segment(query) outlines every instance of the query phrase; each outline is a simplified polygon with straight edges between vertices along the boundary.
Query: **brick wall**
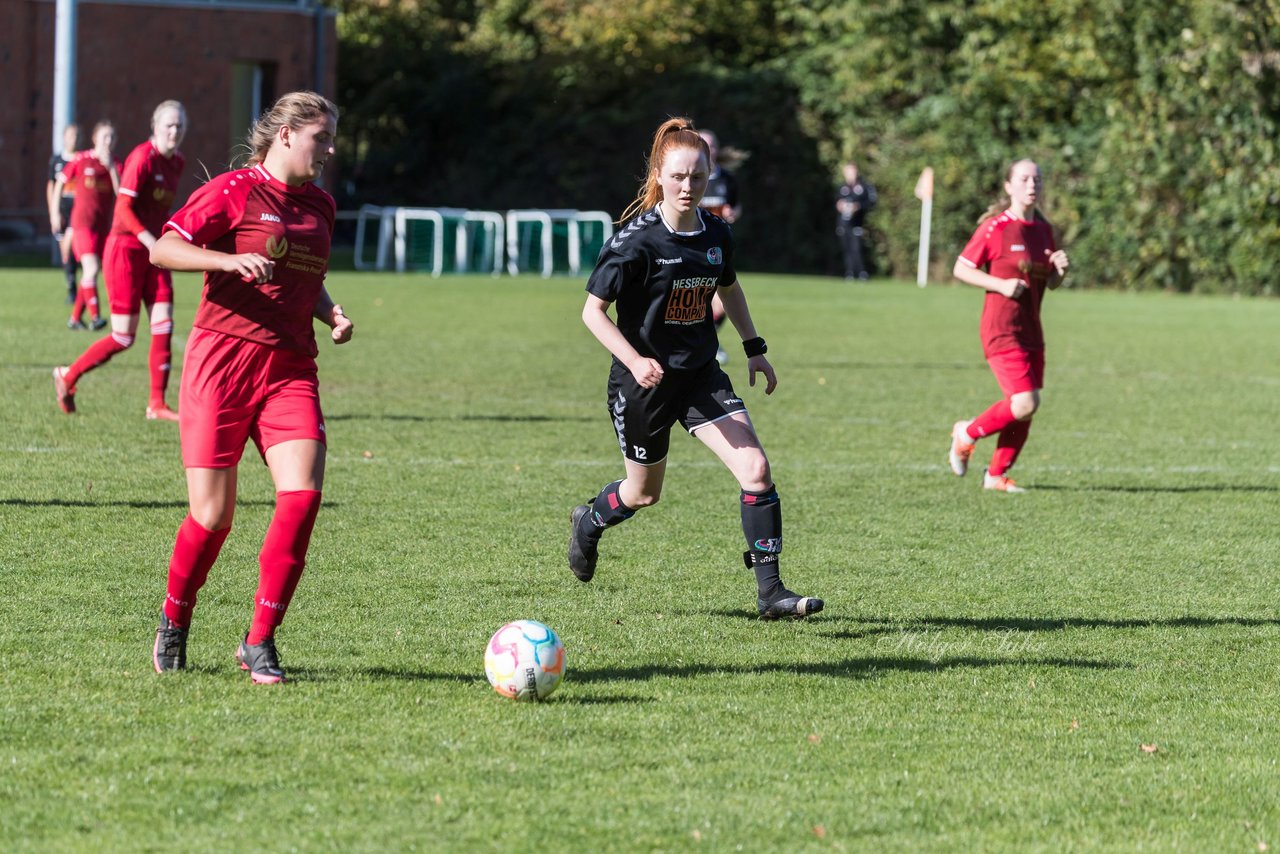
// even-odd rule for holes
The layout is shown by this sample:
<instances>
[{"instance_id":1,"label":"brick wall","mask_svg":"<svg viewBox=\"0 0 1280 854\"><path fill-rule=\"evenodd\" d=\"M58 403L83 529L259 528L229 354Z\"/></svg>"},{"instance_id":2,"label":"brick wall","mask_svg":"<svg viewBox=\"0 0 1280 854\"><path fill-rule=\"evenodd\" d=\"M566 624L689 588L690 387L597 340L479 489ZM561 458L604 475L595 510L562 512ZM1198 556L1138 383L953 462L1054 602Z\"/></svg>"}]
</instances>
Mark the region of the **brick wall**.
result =
<instances>
[{"instance_id":1,"label":"brick wall","mask_svg":"<svg viewBox=\"0 0 1280 854\"><path fill-rule=\"evenodd\" d=\"M179 203L197 186L205 168L213 175L227 168L231 127L231 68L237 61L275 65L274 95L297 89L316 89L331 96L334 91L337 48L333 14L322 13L324 80L315 81L317 25L315 9L254 7L247 3L206 9L183 3L133 3L128 0L79 0L75 117L86 133L99 118L110 118L118 130L117 154L121 158L150 135L150 117L156 104L170 97L184 102L189 114L189 132L181 147L188 164L179 192ZM51 0L0 0L0 210L42 208L52 136L55 5ZM236 121L237 130L248 129L245 121Z\"/></svg>"}]
</instances>

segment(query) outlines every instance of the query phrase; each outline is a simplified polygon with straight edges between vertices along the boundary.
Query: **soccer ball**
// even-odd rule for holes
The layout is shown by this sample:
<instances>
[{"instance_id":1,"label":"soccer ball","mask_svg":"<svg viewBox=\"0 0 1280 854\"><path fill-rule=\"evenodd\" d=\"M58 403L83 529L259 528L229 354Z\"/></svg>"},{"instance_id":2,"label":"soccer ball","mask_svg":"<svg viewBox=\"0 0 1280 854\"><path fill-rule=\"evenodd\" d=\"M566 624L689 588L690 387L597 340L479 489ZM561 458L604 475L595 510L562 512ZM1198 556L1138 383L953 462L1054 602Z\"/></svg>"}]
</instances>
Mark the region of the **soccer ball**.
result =
<instances>
[{"instance_id":1,"label":"soccer ball","mask_svg":"<svg viewBox=\"0 0 1280 854\"><path fill-rule=\"evenodd\" d=\"M540 701L550 696L560 684L565 672L565 654L563 644L553 630L543 623L531 620L517 620L502 626L491 637L485 650L485 672L489 682L499 694L520 701Z\"/></svg>"}]
</instances>

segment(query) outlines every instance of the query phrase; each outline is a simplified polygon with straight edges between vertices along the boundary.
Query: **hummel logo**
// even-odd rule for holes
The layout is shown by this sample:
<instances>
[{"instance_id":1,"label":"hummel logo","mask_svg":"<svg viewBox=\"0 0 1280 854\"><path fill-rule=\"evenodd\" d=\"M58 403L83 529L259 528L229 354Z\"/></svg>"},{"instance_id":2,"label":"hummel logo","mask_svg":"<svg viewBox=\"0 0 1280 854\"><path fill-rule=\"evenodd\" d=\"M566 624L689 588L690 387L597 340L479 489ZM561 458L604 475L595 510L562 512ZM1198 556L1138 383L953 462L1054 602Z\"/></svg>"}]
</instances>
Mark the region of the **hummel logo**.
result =
<instances>
[{"instance_id":1,"label":"hummel logo","mask_svg":"<svg viewBox=\"0 0 1280 854\"><path fill-rule=\"evenodd\" d=\"M677 264L682 263L683 259L679 258L669 259L658 258L654 260L661 265L666 265Z\"/></svg>"},{"instance_id":2,"label":"hummel logo","mask_svg":"<svg viewBox=\"0 0 1280 854\"><path fill-rule=\"evenodd\" d=\"M260 216L260 221L266 221L278 223L283 222L279 216L269 213L263 212Z\"/></svg>"}]
</instances>

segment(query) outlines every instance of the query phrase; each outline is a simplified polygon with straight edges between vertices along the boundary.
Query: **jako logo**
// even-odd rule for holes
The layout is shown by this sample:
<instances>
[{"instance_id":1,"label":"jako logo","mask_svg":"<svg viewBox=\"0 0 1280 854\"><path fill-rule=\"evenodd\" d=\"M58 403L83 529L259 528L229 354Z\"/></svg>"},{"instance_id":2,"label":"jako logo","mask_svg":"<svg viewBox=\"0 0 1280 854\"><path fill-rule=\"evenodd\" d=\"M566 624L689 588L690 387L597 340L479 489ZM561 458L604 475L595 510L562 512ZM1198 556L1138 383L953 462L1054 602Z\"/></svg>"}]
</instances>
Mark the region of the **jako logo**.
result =
<instances>
[{"instance_id":1,"label":"jako logo","mask_svg":"<svg viewBox=\"0 0 1280 854\"><path fill-rule=\"evenodd\" d=\"M260 221L266 221L278 223L282 222L280 217L271 213L263 212L260 216Z\"/></svg>"},{"instance_id":2,"label":"jako logo","mask_svg":"<svg viewBox=\"0 0 1280 854\"><path fill-rule=\"evenodd\" d=\"M282 236L278 238L274 237L268 238L266 242L266 251L269 257L276 259L282 258L288 251L288 242L286 238Z\"/></svg>"},{"instance_id":3,"label":"jako logo","mask_svg":"<svg viewBox=\"0 0 1280 854\"><path fill-rule=\"evenodd\" d=\"M723 262L722 251L719 247L713 247L707 250L707 258L708 262L714 265L719 265Z\"/></svg>"}]
</instances>

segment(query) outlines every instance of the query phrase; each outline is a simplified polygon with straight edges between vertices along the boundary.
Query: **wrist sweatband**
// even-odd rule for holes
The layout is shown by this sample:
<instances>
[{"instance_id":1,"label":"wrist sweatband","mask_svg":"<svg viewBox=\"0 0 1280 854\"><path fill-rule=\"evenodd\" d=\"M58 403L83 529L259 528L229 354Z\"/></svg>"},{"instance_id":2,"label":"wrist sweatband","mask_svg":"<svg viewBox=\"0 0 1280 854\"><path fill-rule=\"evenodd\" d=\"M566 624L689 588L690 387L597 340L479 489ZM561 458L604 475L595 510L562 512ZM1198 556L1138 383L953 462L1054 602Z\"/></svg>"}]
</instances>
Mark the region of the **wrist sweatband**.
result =
<instances>
[{"instance_id":1,"label":"wrist sweatband","mask_svg":"<svg viewBox=\"0 0 1280 854\"><path fill-rule=\"evenodd\" d=\"M765 340L761 336L742 341L744 352L748 358L760 355L764 355L767 351L767 346Z\"/></svg>"}]
</instances>

